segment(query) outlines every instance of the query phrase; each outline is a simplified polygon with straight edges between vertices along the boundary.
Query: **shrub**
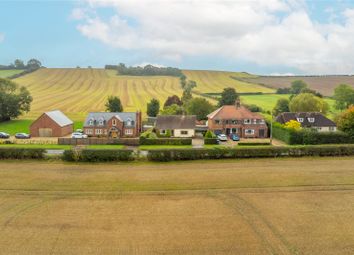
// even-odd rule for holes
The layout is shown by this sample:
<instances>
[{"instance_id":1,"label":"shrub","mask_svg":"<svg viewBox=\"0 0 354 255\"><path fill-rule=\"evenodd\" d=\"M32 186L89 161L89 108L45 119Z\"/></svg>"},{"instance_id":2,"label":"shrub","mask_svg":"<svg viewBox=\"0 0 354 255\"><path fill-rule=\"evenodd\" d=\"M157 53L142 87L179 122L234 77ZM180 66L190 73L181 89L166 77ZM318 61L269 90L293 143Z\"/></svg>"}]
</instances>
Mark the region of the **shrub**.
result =
<instances>
[{"instance_id":1,"label":"shrub","mask_svg":"<svg viewBox=\"0 0 354 255\"><path fill-rule=\"evenodd\" d=\"M120 161L129 161L134 160L133 151L131 150L120 150L108 149L104 150L84 149L85 150L78 151L68 150L64 151L64 153L62 159L66 161L70 161L91 162L97 162Z\"/></svg>"},{"instance_id":2,"label":"shrub","mask_svg":"<svg viewBox=\"0 0 354 255\"><path fill-rule=\"evenodd\" d=\"M354 145L334 145L318 146L314 145L312 146L303 146L281 147L263 147L261 146L253 148L246 147L242 148L227 148L195 149L185 149L163 150L152 150L148 152L148 160L153 161L158 161L163 162L175 160L186 160L209 159L236 158L253 158L276 157L291 157L314 156L345 156L354 155Z\"/></svg>"},{"instance_id":3,"label":"shrub","mask_svg":"<svg viewBox=\"0 0 354 255\"><path fill-rule=\"evenodd\" d=\"M140 145L191 145L192 143L192 139L190 138L164 138L152 139L148 138L140 137Z\"/></svg>"},{"instance_id":4,"label":"shrub","mask_svg":"<svg viewBox=\"0 0 354 255\"><path fill-rule=\"evenodd\" d=\"M204 138L216 138L216 136L214 132L210 130L209 130L205 133Z\"/></svg>"},{"instance_id":5,"label":"shrub","mask_svg":"<svg viewBox=\"0 0 354 255\"><path fill-rule=\"evenodd\" d=\"M45 149L33 148L10 148L6 147L8 148L0 148L0 159L44 159Z\"/></svg>"},{"instance_id":6,"label":"shrub","mask_svg":"<svg viewBox=\"0 0 354 255\"><path fill-rule=\"evenodd\" d=\"M204 138L204 143L205 145L209 145L218 144L217 138Z\"/></svg>"},{"instance_id":7,"label":"shrub","mask_svg":"<svg viewBox=\"0 0 354 255\"><path fill-rule=\"evenodd\" d=\"M238 146L265 146L272 145L268 142L251 142L253 143L249 142L250 143L244 142L240 142L239 141Z\"/></svg>"}]
</instances>

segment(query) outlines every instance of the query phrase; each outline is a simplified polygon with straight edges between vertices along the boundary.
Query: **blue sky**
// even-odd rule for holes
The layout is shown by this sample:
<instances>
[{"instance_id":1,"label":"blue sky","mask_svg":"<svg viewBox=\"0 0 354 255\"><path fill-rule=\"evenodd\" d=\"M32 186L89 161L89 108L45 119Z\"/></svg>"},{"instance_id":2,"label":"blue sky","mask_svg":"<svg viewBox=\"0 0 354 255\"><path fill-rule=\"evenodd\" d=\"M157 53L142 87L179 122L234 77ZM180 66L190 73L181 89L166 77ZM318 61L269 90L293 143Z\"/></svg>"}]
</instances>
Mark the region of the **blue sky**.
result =
<instances>
[{"instance_id":1,"label":"blue sky","mask_svg":"<svg viewBox=\"0 0 354 255\"><path fill-rule=\"evenodd\" d=\"M0 64L7 64L18 58L25 60L37 57L46 67L62 67L89 66L102 67L106 64L113 64L121 62L133 65L148 63L191 69L205 69L243 71L262 74L313 74L354 73L353 55L354 35L354 1L304 1L298 0L284 1L278 0L256 1L160 1L156 0L104 1L89 0L80 1L0 1Z\"/></svg>"}]
</instances>

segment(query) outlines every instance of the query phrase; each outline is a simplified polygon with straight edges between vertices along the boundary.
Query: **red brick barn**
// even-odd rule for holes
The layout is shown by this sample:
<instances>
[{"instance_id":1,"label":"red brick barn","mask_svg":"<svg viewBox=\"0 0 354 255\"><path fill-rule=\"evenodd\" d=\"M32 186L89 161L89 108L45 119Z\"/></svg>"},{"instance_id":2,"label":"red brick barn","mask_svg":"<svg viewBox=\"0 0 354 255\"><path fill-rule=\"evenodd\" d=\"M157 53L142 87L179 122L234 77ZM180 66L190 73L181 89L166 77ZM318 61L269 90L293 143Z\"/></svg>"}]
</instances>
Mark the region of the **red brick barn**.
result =
<instances>
[{"instance_id":1,"label":"red brick barn","mask_svg":"<svg viewBox=\"0 0 354 255\"><path fill-rule=\"evenodd\" d=\"M56 111L46 112L42 114L39 118L32 123L30 127L30 131L31 137L62 137L72 133L73 131L73 122L65 115L61 111L57 110Z\"/></svg>"}]
</instances>

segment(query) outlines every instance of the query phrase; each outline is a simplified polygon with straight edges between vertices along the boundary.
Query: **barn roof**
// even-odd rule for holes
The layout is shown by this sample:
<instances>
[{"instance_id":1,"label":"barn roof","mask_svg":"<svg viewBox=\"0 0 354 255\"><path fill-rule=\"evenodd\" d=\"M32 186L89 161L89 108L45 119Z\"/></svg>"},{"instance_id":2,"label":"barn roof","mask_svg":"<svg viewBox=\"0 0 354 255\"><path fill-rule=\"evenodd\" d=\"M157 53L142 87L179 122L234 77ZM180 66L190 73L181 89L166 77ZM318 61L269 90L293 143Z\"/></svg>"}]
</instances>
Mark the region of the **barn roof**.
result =
<instances>
[{"instance_id":1,"label":"barn roof","mask_svg":"<svg viewBox=\"0 0 354 255\"><path fill-rule=\"evenodd\" d=\"M336 127L336 123L326 117L321 113L317 112L285 112L280 114L276 117L276 121L282 124L284 124L289 121L292 120L298 120L300 117L303 121L301 124L302 127ZM313 122L309 122L309 118L313 118Z\"/></svg>"},{"instance_id":2,"label":"barn roof","mask_svg":"<svg viewBox=\"0 0 354 255\"><path fill-rule=\"evenodd\" d=\"M73 124L73 120L72 122L65 114L58 110L54 110L56 111L45 112L45 114L58 124L59 126L63 127L68 125Z\"/></svg>"}]
</instances>

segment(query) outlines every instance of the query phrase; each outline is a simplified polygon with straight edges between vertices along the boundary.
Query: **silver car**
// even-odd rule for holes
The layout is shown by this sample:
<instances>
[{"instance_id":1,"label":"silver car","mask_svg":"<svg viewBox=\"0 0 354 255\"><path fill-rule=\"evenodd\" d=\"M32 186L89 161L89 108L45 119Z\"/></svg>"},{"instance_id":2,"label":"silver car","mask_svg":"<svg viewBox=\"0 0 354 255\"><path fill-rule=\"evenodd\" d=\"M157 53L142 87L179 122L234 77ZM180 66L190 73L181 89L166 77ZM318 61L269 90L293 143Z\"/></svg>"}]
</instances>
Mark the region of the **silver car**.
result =
<instances>
[{"instance_id":1,"label":"silver car","mask_svg":"<svg viewBox=\"0 0 354 255\"><path fill-rule=\"evenodd\" d=\"M81 139L89 137L87 135L79 132L74 132L76 133L72 133L71 138Z\"/></svg>"}]
</instances>

